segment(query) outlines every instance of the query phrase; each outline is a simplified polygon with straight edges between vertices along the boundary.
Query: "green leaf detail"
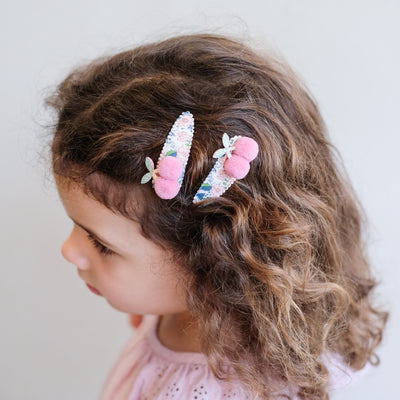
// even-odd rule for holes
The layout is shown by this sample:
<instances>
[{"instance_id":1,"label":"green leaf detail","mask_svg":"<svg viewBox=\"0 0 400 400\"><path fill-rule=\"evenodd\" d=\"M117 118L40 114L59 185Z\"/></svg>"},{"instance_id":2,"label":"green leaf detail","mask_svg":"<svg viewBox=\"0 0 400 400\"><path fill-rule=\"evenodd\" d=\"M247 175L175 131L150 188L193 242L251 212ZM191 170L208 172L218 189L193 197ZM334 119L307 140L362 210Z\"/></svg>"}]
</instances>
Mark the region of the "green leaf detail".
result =
<instances>
[{"instance_id":1,"label":"green leaf detail","mask_svg":"<svg viewBox=\"0 0 400 400\"><path fill-rule=\"evenodd\" d=\"M149 172L147 173L143 176L141 180L141 184L144 184L150 181L152 177L152 172Z\"/></svg>"},{"instance_id":2,"label":"green leaf detail","mask_svg":"<svg viewBox=\"0 0 400 400\"><path fill-rule=\"evenodd\" d=\"M145 162L146 168L150 171L148 172L152 173L154 169L154 164L151 158L147 157L146 156ZM148 174L144 175L147 176L147 175Z\"/></svg>"}]
</instances>

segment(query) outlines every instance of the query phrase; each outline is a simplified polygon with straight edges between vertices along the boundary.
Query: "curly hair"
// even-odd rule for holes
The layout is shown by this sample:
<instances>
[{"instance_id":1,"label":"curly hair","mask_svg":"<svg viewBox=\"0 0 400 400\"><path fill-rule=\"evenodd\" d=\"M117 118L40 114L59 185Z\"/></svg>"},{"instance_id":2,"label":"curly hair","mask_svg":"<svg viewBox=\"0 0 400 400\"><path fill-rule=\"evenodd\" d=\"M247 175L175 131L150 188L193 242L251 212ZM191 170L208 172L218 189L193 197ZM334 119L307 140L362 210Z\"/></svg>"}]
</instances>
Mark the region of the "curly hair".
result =
<instances>
[{"instance_id":1,"label":"curly hair","mask_svg":"<svg viewBox=\"0 0 400 400\"><path fill-rule=\"evenodd\" d=\"M278 382L299 387L299 397L306 399L328 399L327 386L329 375L322 356L331 352L339 355L355 370L363 368L367 362L378 363L375 348L381 341L388 314L373 305L372 290L377 284L371 275L363 233L367 220L336 149L329 141L328 134L315 100L301 81L284 61L269 55L261 55L238 41L223 36L200 34L180 36L101 58L74 70L46 101L58 112L51 145L53 175L70 182L79 183L86 193L113 211L129 218L139 218L144 235L160 245L173 250L186 274L187 305L201 327L201 346L217 378L224 378L223 361L228 360L242 381L257 398L271 399L278 389ZM195 132L190 156L181 190L173 200L161 200L148 185L139 185L145 172L145 156L157 159L172 124L182 112L189 110L195 116ZM259 153L245 178L235 182L223 196L192 203L194 195L214 164L213 152L221 146L223 132L251 137L259 143ZM131 201L138 191L146 195L143 212L137 214Z\"/></svg>"}]
</instances>

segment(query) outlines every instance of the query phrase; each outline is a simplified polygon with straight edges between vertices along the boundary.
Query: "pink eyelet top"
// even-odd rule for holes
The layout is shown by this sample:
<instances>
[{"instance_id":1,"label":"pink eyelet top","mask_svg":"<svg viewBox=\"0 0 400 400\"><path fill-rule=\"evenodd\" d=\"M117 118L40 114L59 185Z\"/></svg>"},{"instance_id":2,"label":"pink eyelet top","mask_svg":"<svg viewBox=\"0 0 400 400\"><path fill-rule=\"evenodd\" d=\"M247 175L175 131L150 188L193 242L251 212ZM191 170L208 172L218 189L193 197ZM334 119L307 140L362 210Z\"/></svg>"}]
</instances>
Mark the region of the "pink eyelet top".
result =
<instances>
[{"instance_id":1,"label":"pink eyelet top","mask_svg":"<svg viewBox=\"0 0 400 400\"><path fill-rule=\"evenodd\" d=\"M205 356L201 353L183 352L178 352L168 349L159 341L157 334L158 316L147 315L144 319L134 336L128 343L121 353L104 386L99 400L220 400L250 400L251 398L239 381L226 381L218 380L213 374ZM326 363L332 378L330 388L334 389L349 384L356 374L347 367L337 358L330 356ZM295 388L290 389L286 387L280 398L298 399Z\"/></svg>"},{"instance_id":2,"label":"pink eyelet top","mask_svg":"<svg viewBox=\"0 0 400 400\"><path fill-rule=\"evenodd\" d=\"M156 333L159 317L147 315L142 323L119 357L103 389L100 400L174 400L182 399L189 400L213 400L220 399L239 400L250 399L245 390L237 382L233 383L217 380L213 374L205 356L201 353L183 352L176 352L165 347L159 340Z\"/></svg>"}]
</instances>

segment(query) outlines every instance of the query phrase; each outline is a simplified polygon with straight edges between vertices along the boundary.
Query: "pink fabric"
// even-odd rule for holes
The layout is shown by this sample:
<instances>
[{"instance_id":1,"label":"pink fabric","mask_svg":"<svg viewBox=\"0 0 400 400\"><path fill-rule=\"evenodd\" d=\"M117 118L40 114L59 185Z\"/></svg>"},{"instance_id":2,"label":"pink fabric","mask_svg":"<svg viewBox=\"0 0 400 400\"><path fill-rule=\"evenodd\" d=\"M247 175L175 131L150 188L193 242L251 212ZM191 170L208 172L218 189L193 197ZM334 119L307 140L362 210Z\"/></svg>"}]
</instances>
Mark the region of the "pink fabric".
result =
<instances>
[{"instance_id":1,"label":"pink fabric","mask_svg":"<svg viewBox=\"0 0 400 400\"><path fill-rule=\"evenodd\" d=\"M157 400L165 399L204 400L215 400L225 398L232 400L251 399L237 382L232 384L217 380L212 373L205 356L201 353L175 352L163 346L157 338L156 329L158 320L158 316L146 316L135 335L122 352L109 377L103 389L100 400Z\"/></svg>"},{"instance_id":2,"label":"pink fabric","mask_svg":"<svg viewBox=\"0 0 400 400\"><path fill-rule=\"evenodd\" d=\"M164 347L158 339L156 333L159 316L146 316L134 336L125 347L111 372L98 400L159 400L163 399L202 400L214 400L223 399L238 400L251 399L239 382L228 383L224 381L217 380L212 373L205 356L201 353L177 352ZM331 374L330 390L352 383L360 373L355 373L344 365L340 357L330 355L325 357L326 364ZM281 394L285 398L298 399L294 390L289 391L287 387Z\"/></svg>"}]
</instances>

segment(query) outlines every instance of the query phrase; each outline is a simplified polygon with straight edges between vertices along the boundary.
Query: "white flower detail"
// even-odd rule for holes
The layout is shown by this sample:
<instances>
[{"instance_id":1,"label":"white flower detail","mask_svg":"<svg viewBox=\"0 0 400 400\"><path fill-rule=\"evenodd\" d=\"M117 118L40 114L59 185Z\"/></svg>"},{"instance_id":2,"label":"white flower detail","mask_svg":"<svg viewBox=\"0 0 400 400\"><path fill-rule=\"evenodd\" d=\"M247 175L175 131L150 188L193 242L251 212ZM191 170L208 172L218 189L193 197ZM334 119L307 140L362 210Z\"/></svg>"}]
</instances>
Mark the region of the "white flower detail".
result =
<instances>
[{"instance_id":1,"label":"white flower detail","mask_svg":"<svg viewBox=\"0 0 400 400\"><path fill-rule=\"evenodd\" d=\"M213 158L220 158L224 156L225 154L229 159L232 155L232 153L235 148L236 147L232 145L231 146L229 137L227 133L224 133L222 139L224 147L215 151L213 155Z\"/></svg>"}]
</instances>

